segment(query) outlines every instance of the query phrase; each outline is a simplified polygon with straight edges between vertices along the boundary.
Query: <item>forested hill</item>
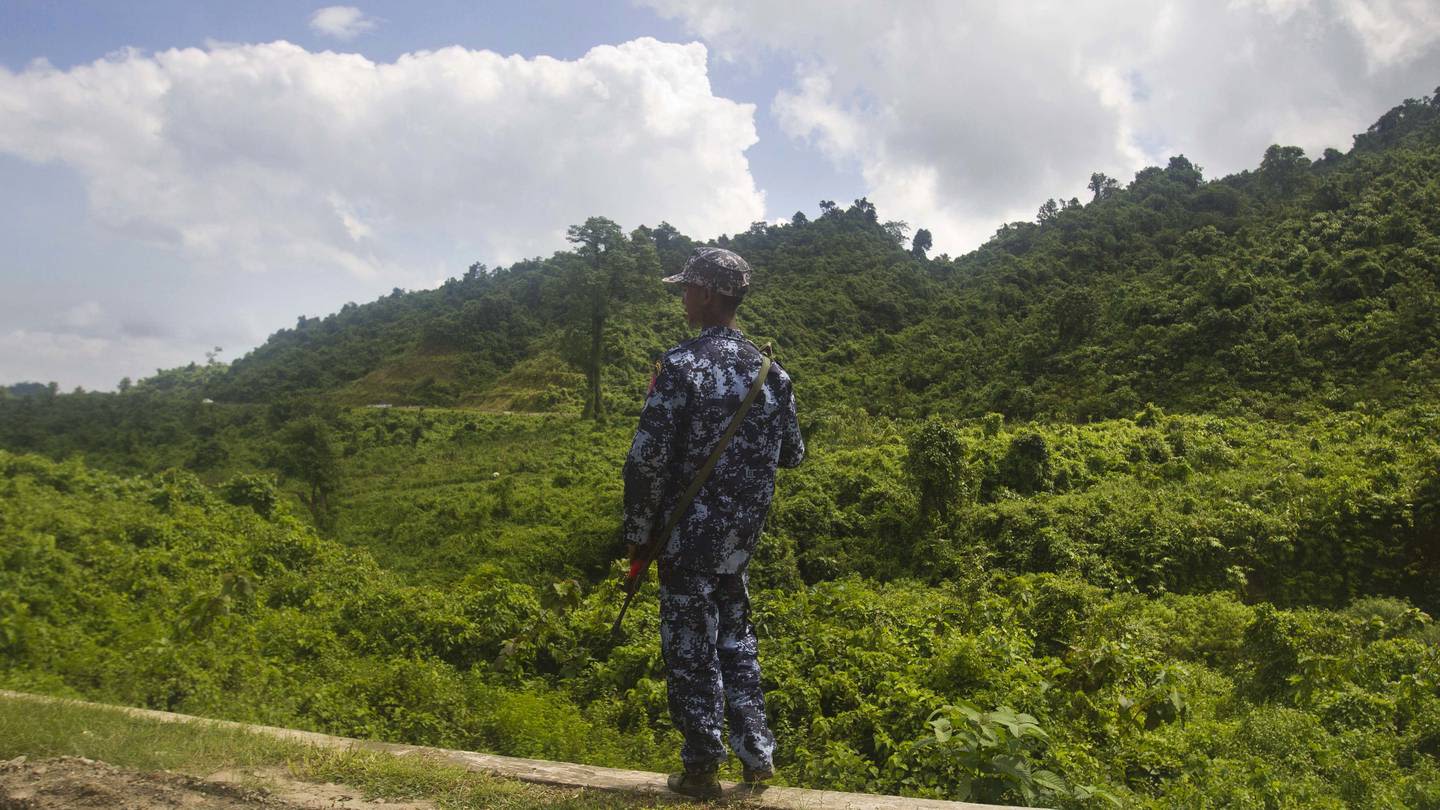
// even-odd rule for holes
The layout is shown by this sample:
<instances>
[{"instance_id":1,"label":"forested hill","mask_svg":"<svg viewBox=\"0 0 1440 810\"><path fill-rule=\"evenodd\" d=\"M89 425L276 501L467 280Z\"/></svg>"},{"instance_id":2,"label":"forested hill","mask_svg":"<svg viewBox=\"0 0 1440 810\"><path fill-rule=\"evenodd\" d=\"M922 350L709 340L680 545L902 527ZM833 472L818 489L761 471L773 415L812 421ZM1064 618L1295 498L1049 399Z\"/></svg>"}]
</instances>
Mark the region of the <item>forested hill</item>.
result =
<instances>
[{"instance_id":1,"label":"forested hill","mask_svg":"<svg viewBox=\"0 0 1440 810\"><path fill-rule=\"evenodd\" d=\"M1402 103L1357 137L1348 154L1332 150L1312 161L1297 147L1271 146L1256 169L1212 181L1183 156L1139 172L1128 184L1096 174L1090 201L1045 201L1034 222L1007 223L980 249L958 258L925 256L929 234L888 222L863 198L846 209L825 200L814 220L799 212L787 225L758 224L717 244L737 250L757 268L756 285L741 314L741 328L758 340L774 340L806 403L850 405L900 417L939 413L1085 420L1132 413L1148 401L1171 409L1282 413L1311 403L1348 408L1358 401L1401 402L1436 391L1440 371L1440 94ZM666 224L625 234L615 223L596 217L570 230L575 249L493 270L478 265L434 290L394 294L320 318L304 318L206 382L206 394L222 401L271 401L293 395L322 394L341 403L458 404L500 409L577 411L586 406L593 342L599 334L602 401L608 410L635 410L654 356L687 334L678 301L657 279L678 269L695 243Z\"/></svg>"},{"instance_id":2,"label":"forested hill","mask_svg":"<svg viewBox=\"0 0 1440 810\"><path fill-rule=\"evenodd\" d=\"M780 779L789 785L1052 807L1440 807L1440 447L1440 235L1440 91L1389 111L1344 154L1270 147L1257 169L1210 182L1183 156L1122 183L1096 174L1090 201L1045 201L1034 222L1008 224L973 254L933 257L865 200L724 238L758 270L741 324L757 341L772 340L797 382L809 454L801 468L782 471L750 578ZM667 224L628 232L598 216L572 228L573 250L491 271L479 265L436 290L396 294L282 331L242 360L166 370L117 394L59 394L57 385L0 386L0 686L355 736L630 768L673 768L682 742L667 717L655 580L645 582L617 640L623 460L634 417L587 423L583 410L636 411L654 355L690 332L660 276L678 269L695 244ZM469 406L401 410L342 406L382 402Z\"/></svg>"}]
</instances>

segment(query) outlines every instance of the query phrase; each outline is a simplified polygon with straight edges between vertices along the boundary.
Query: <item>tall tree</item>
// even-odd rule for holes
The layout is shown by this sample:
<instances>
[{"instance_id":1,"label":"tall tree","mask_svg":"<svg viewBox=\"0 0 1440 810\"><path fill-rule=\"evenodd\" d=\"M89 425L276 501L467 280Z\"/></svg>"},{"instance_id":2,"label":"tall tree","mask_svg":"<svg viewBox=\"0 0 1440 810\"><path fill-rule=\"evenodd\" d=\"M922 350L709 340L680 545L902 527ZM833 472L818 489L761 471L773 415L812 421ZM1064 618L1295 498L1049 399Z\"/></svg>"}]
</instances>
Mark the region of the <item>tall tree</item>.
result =
<instances>
[{"instance_id":1,"label":"tall tree","mask_svg":"<svg viewBox=\"0 0 1440 810\"><path fill-rule=\"evenodd\" d=\"M577 259L565 279L568 288L569 312L573 329L582 334L585 347L583 364L587 379L587 395L583 416L603 423L605 415L601 386L606 325L615 307L634 298L636 294L658 278L658 262L652 239L639 236L629 241L615 222L603 217L590 217L583 225L571 226L567 233L568 240L577 246L574 253Z\"/></svg>"},{"instance_id":2,"label":"tall tree","mask_svg":"<svg viewBox=\"0 0 1440 810\"><path fill-rule=\"evenodd\" d=\"M913 238L911 250L912 254L918 258L925 258L927 253L933 246L933 240L931 232L925 228L918 228Z\"/></svg>"},{"instance_id":3,"label":"tall tree","mask_svg":"<svg viewBox=\"0 0 1440 810\"><path fill-rule=\"evenodd\" d=\"M1090 182L1086 185L1094 194L1093 201L1098 201L1108 196L1119 189L1119 182L1115 179L1103 173L1097 172L1091 175Z\"/></svg>"},{"instance_id":4,"label":"tall tree","mask_svg":"<svg viewBox=\"0 0 1440 810\"><path fill-rule=\"evenodd\" d=\"M883 229L896 247L902 246L909 231L909 226L906 222L898 220L886 221L882 226Z\"/></svg>"},{"instance_id":5,"label":"tall tree","mask_svg":"<svg viewBox=\"0 0 1440 810\"><path fill-rule=\"evenodd\" d=\"M287 424L281 436L275 463L281 474L299 479L308 491L301 493L301 498L320 527L328 527L331 519L330 497L338 487L340 478L339 455L331 429L323 419L317 416L308 416Z\"/></svg>"},{"instance_id":6,"label":"tall tree","mask_svg":"<svg viewBox=\"0 0 1440 810\"><path fill-rule=\"evenodd\" d=\"M1203 180L1202 168L1195 165L1182 155L1171 156L1165 171L1166 175L1192 189L1197 188Z\"/></svg>"},{"instance_id":7,"label":"tall tree","mask_svg":"<svg viewBox=\"0 0 1440 810\"><path fill-rule=\"evenodd\" d=\"M1303 149L1297 146L1283 146L1273 143L1266 151L1259 168L1259 175L1266 180L1271 187L1281 195L1291 195L1301 188L1305 181L1310 162Z\"/></svg>"},{"instance_id":8,"label":"tall tree","mask_svg":"<svg viewBox=\"0 0 1440 810\"><path fill-rule=\"evenodd\" d=\"M664 221L648 232L658 256L661 267L666 275L678 273L694 248L694 241L683 235L670 223ZM636 230L642 232L647 230L642 227Z\"/></svg>"}]
</instances>

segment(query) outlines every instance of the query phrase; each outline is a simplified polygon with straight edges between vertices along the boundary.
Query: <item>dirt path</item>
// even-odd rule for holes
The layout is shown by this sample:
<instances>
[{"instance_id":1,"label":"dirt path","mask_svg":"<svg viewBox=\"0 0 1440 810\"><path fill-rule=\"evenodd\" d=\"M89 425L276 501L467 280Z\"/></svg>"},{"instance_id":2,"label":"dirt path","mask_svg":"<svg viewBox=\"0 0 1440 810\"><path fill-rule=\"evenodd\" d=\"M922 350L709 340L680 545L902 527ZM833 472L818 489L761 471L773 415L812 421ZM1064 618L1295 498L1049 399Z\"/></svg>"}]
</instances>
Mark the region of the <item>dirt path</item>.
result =
<instances>
[{"instance_id":1,"label":"dirt path","mask_svg":"<svg viewBox=\"0 0 1440 810\"><path fill-rule=\"evenodd\" d=\"M0 810L28 810L93 809L155 810L173 808L188 810L250 810L255 807L276 810L332 808L372 808L378 810L435 810L433 802L394 802L364 799L358 791L338 784L317 784L296 779L282 768L248 769L241 771L223 771L202 779L169 772L145 772L120 768L90 759L71 757L33 761L21 757L0 764Z\"/></svg>"}]
</instances>

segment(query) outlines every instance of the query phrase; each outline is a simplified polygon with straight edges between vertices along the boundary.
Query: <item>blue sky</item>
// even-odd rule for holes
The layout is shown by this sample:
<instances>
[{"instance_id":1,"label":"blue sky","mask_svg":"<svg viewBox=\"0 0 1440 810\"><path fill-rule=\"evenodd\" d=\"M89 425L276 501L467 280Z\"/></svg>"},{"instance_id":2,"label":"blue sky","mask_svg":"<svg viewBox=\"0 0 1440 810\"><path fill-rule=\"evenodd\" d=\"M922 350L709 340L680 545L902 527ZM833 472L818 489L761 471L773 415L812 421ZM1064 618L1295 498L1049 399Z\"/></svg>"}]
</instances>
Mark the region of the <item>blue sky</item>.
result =
<instances>
[{"instance_id":1,"label":"blue sky","mask_svg":"<svg viewBox=\"0 0 1440 810\"><path fill-rule=\"evenodd\" d=\"M968 251L1006 221L1031 218L1045 197L1081 195L1092 170L1120 177L1183 152L1214 177L1254 166L1270 143L1343 148L1385 109L1440 82L1440 5L1428 0L1105 0L1004 4L939 0L868 4L812 0L639 0L635 3L513 2L362 3L352 6L266 2L0 2L0 237L10 248L0 259L0 383L32 379L97 389L200 358L216 345L233 359L302 315L321 315L391 290L430 287L476 260L495 265L564 248L564 227L599 213L630 227L667 220L701 239L865 195L883 216L933 230L937 251Z\"/></svg>"}]
</instances>

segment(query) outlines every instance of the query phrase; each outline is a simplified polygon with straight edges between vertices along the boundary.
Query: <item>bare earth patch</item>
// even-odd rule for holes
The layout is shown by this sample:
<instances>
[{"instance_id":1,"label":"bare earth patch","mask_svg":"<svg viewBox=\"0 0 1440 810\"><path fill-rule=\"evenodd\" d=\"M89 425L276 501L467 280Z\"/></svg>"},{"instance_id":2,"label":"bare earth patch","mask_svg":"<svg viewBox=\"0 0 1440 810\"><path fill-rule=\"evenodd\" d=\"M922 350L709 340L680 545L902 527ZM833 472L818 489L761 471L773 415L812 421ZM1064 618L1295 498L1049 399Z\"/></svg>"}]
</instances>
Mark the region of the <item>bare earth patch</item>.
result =
<instances>
[{"instance_id":1,"label":"bare earth patch","mask_svg":"<svg viewBox=\"0 0 1440 810\"><path fill-rule=\"evenodd\" d=\"M204 779L170 772L148 772L119 768L91 759L71 757L34 761L21 757L0 764L0 810L112 809L139 810L178 808L185 810L231 810L257 808L277 810L324 808L382 808L386 810L434 810L434 803L365 800L359 791L342 785L305 782L295 778L282 768L248 769L241 771L222 771Z\"/></svg>"}]
</instances>

